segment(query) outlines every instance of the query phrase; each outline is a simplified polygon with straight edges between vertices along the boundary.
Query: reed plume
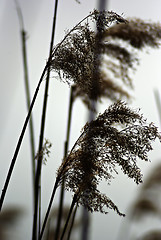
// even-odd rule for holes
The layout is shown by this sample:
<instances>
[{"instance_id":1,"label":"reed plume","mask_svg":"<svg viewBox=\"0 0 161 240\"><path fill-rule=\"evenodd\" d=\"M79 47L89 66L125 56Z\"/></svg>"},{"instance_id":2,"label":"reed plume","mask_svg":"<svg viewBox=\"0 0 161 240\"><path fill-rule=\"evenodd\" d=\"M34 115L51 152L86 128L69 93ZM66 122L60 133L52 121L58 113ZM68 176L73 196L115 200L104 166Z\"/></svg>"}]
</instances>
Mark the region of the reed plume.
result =
<instances>
[{"instance_id":1,"label":"reed plume","mask_svg":"<svg viewBox=\"0 0 161 240\"><path fill-rule=\"evenodd\" d=\"M70 83L75 83L80 90L84 93L84 95L93 100L97 100L100 96L102 90L103 92L104 86L100 90L101 83L107 78L102 72L102 70L99 66L100 61L100 57L103 49L100 40L100 35L102 35L104 31L104 27L107 29L114 22L118 23L121 22L127 23L125 19L113 12L108 12L104 11L100 12L96 10L84 19L88 20L84 24L80 23L75 26L65 37L63 41L58 44L53 52L53 56L51 62L51 66L54 71L58 73L59 77L64 81ZM112 93L115 91L123 95L129 95L119 88L119 90L116 85L109 80L108 78L108 91L112 91ZM96 31L92 29L91 24L92 20L96 24L101 21L103 22L98 26L105 26L100 29L99 34L96 34ZM94 79L97 79L97 89L93 87Z\"/></svg>"},{"instance_id":2,"label":"reed plume","mask_svg":"<svg viewBox=\"0 0 161 240\"><path fill-rule=\"evenodd\" d=\"M60 184L63 179L65 179L65 189L76 193L78 202L92 212L95 211L99 211L103 213L107 213L106 207L115 210L120 215L124 215L119 211L117 207L106 195L101 193L98 189L98 185L102 179L105 179L109 185L117 170L117 166L120 167L124 174L128 175L128 177L133 179L137 184L142 182L142 176L141 171L137 164L137 159L148 161L148 152L153 149L151 143L157 138L161 138L156 127L155 127L153 123L147 124L146 121L139 112L132 110L123 102L117 102L109 107L103 114L99 115L97 119L86 124L82 133L74 145L72 149L58 170L57 175Z\"/></svg>"},{"instance_id":3,"label":"reed plume","mask_svg":"<svg viewBox=\"0 0 161 240\"><path fill-rule=\"evenodd\" d=\"M64 81L75 85L74 97L81 97L84 103L90 108L90 100L99 100L102 98L108 98L109 100L116 101L122 99L130 99L129 89L133 87L131 73L136 70L136 66L139 62L138 52L142 50L146 47L151 47L155 48L159 47L159 42L161 38L161 25L157 23L146 22L140 19L136 18L126 20L122 17L112 12L104 12L106 11L99 12L100 16L98 19L98 12L96 10L86 18L87 22L78 24L69 32L67 34L62 42L56 46L53 55L51 62L52 69L57 72L60 78ZM95 24L95 28L91 26L91 19ZM104 26L96 32L96 24L97 27ZM93 82L97 81L97 85L93 88Z\"/></svg>"}]
</instances>

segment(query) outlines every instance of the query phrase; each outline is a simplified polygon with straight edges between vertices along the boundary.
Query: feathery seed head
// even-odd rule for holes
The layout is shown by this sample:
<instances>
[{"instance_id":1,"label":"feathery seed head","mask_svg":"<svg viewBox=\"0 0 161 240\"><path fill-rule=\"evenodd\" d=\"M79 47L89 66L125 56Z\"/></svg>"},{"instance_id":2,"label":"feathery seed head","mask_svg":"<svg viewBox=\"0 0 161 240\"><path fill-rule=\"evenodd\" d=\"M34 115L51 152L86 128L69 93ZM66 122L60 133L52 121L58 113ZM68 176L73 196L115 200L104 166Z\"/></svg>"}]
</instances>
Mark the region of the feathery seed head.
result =
<instances>
[{"instance_id":1,"label":"feathery seed head","mask_svg":"<svg viewBox=\"0 0 161 240\"><path fill-rule=\"evenodd\" d=\"M54 48L51 63L51 68L58 73L61 79L70 84L74 82L76 92L75 97L80 96L88 107L91 107L91 100L100 100L101 97L105 97L113 101L119 100L123 98L128 99L130 96L127 91L126 87L132 87L132 80L130 76L130 71L135 70L135 66L139 61L135 50L142 50L145 46L155 47L159 47L159 41L161 38L161 26L158 24L145 22L139 19L132 19L126 20L121 16L111 11L102 11L94 10L70 31L66 35L62 41ZM95 23L95 27L92 27L91 21Z\"/></svg>"},{"instance_id":2,"label":"feathery seed head","mask_svg":"<svg viewBox=\"0 0 161 240\"><path fill-rule=\"evenodd\" d=\"M103 114L99 115L97 119L86 124L80 137L79 137L71 151L58 170L58 175L60 179L65 178L65 188L74 192L79 196L79 203L85 206L89 211L100 211L105 213L107 212L104 207L115 209L120 215L122 215L114 203L105 195L100 192L97 187L99 183L103 178L110 184L111 180L113 177L113 173L117 173L117 167L119 166L123 172L125 174L130 178L134 179L137 184L142 182L142 176L141 171L137 164L137 159L148 161L148 152L153 149L151 144L156 138L160 138L157 128L152 123L148 125L139 112L132 110L123 102L117 102L109 107Z\"/></svg>"}]
</instances>

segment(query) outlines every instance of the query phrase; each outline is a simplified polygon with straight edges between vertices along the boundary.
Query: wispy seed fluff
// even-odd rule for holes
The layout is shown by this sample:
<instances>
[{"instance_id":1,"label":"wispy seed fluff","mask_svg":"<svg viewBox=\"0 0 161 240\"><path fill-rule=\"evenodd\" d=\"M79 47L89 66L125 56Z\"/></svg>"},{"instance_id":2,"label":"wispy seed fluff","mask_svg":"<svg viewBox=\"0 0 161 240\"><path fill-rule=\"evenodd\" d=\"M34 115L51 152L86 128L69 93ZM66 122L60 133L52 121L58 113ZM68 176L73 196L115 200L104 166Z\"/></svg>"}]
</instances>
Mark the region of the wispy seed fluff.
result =
<instances>
[{"instance_id":1,"label":"wispy seed fluff","mask_svg":"<svg viewBox=\"0 0 161 240\"><path fill-rule=\"evenodd\" d=\"M159 41L161 38L161 25L159 24L148 22L138 19L129 19L128 21L114 12L105 12L107 11L100 12L95 10L95 11L91 13L71 30L66 35L62 41L54 48L51 63L51 69L58 73L61 79L66 82L71 83L76 85L75 90L75 96L81 97L86 104L89 105L89 99L98 100L103 97L107 98L113 101L129 98L129 87L132 88L131 70L134 71L139 60L137 56L137 51L149 46L154 48L159 46ZM94 28L91 23L92 21L94 24Z\"/></svg>"},{"instance_id":2,"label":"wispy seed fluff","mask_svg":"<svg viewBox=\"0 0 161 240\"><path fill-rule=\"evenodd\" d=\"M147 124L146 120L144 120L142 115L137 111L131 110L124 102L117 102L109 107L103 114L99 115L97 119L86 124L82 133L76 142L68 155L64 160L57 173L61 183L63 178L65 181L65 188L77 194L78 202L92 212L96 210L107 214L107 208L110 208L116 211L119 215L123 215L118 209L116 205L104 194L98 190L98 185L101 180L105 179L109 185L114 173L117 173L117 167L120 167L124 174L133 179L137 184L142 182L142 176L140 168L136 165L139 159L148 161L148 152L153 149L151 143L157 138L161 139L157 129L153 123Z\"/></svg>"},{"instance_id":3,"label":"wispy seed fluff","mask_svg":"<svg viewBox=\"0 0 161 240\"><path fill-rule=\"evenodd\" d=\"M57 72L62 80L71 83L75 83L78 89L77 93L82 92L89 99L97 100L101 95L105 94L105 86L108 91L107 95L111 96L111 98L116 98L115 94L128 96L128 93L126 92L120 87L113 83L111 79L102 71L100 62L102 61L102 57L104 49L102 41L103 32L113 23L117 23L122 22L126 23L127 21L117 14L113 12L99 12L95 10L87 17L85 22L77 24L54 49L51 64L52 69ZM93 30L91 26L92 22L96 23L94 29L98 30ZM111 92L111 94L108 93Z\"/></svg>"}]
</instances>

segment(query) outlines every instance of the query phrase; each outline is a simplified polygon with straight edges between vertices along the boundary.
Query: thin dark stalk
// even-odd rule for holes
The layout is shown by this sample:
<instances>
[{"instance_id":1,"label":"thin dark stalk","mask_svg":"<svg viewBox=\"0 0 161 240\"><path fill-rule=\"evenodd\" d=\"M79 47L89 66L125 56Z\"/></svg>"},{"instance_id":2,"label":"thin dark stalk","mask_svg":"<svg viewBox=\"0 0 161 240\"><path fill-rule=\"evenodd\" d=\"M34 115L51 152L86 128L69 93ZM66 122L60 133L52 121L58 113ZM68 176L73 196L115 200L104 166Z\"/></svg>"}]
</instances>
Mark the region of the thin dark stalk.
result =
<instances>
[{"instance_id":1,"label":"thin dark stalk","mask_svg":"<svg viewBox=\"0 0 161 240\"><path fill-rule=\"evenodd\" d=\"M55 192L59 184L60 180L62 181L63 179L62 180L63 176L62 178L63 175L62 175L65 168L66 168L66 164L68 164L68 162L65 162L64 166L63 167L62 172L60 172L56 179L56 181L54 185L53 191L49 202L48 208L46 213L44 222L42 228L39 238L39 240L41 240L42 237L46 226L47 220L48 219L52 204L55 194ZM77 143L77 141L76 141L71 150L72 151L75 147ZM74 196L75 201L77 198L76 193ZM80 137L81 138L83 133L82 133L78 139L78 141Z\"/></svg>"},{"instance_id":2,"label":"thin dark stalk","mask_svg":"<svg viewBox=\"0 0 161 240\"><path fill-rule=\"evenodd\" d=\"M11 162L9 169L4 186L2 190L1 196L0 199L0 211L1 211L3 204L4 200L8 187L10 180L14 167L22 142L27 126L31 115L32 110L36 100L41 83L50 64L50 57L43 71L37 86L32 100L31 103L30 108L27 115L21 132L18 140L14 154L12 159ZM78 23L64 38L59 45L60 46L71 32L82 22L86 19L93 14L90 14ZM57 48L56 48L53 54L59 49ZM35 184L36 186L36 183Z\"/></svg>"},{"instance_id":3,"label":"thin dark stalk","mask_svg":"<svg viewBox=\"0 0 161 240\"><path fill-rule=\"evenodd\" d=\"M72 109L74 101L73 96L73 87L72 85L70 92L69 108L68 113L68 114L67 131L65 144L64 149L64 159L67 155L69 143L70 133L71 125ZM62 182L60 196L59 207L57 223L55 237L55 239L58 239L59 234L60 230L62 214L63 209L64 193L64 179Z\"/></svg>"},{"instance_id":4,"label":"thin dark stalk","mask_svg":"<svg viewBox=\"0 0 161 240\"><path fill-rule=\"evenodd\" d=\"M14 167L22 142L27 126L30 118L33 107L35 103L35 101L37 97L38 92L42 81L49 66L50 66L50 62L51 58L49 58L47 63L46 66L45 66L39 81L34 94L33 98L31 102L30 108L25 120L23 127L18 140L14 154L12 159L11 162L9 169L4 186L2 190L1 196L0 199L0 211L1 211L3 204L6 193L9 183ZM79 24L80 24L86 19L92 15L92 13L91 13L83 19L70 31L69 32L60 43L56 49L54 50L53 54L56 53L56 52L60 46L70 34L70 33L76 29ZM58 2L57 0L56 2ZM36 183L35 184L36 186ZM35 197L36 199L36 196Z\"/></svg>"},{"instance_id":5,"label":"thin dark stalk","mask_svg":"<svg viewBox=\"0 0 161 240\"><path fill-rule=\"evenodd\" d=\"M54 185L52 194L50 200L46 214L44 220L40 234L38 239L41 240L43 236L44 232L47 222L51 208L55 194L59 183L59 179L57 176L56 181Z\"/></svg>"},{"instance_id":6,"label":"thin dark stalk","mask_svg":"<svg viewBox=\"0 0 161 240\"><path fill-rule=\"evenodd\" d=\"M18 140L14 154L12 159L11 162L9 169L4 186L2 190L0 201L0 211L1 211L3 204L6 193L10 180L12 174L17 158L22 142L27 126L30 118L33 107L35 103L41 83L44 77L49 64L49 62L48 61L44 69L37 86L32 100L31 103L29 110L24 123L21 133Z\"/></svg>"},{"instance_id":7,"label":"thin dark stalk","mask_svg":"<svg viewBox=\"0 0 161 240\"><path fill-rule=\"evenodd\" d=\"M71 225L68 233L67 240L70 240L70 238L73 227L76 215L77 210L78 208L78 204L77 204L74 210L74 212L72 218Z\"/></svg>"},{"instance_id":8,"label":"thin dark stalk","mask_svg":"<svg viewBox=\"0 0 161 240\"><path fill-rule=\"evenodd\" d=\"M63 240L65 234L68 226L71 215L74 207L77 201L77 194L75 194L72 201L70 209L68 215L65 225L63 229L63 230L60 240Z\"/></svg>"},{"instance_id":9,"label":"thin dark stalk","mask_svg":"<svg viewBox=\"0 0 161 240\"><path fill-rule=\"evenodd\" d=\"M39 222L41 222L41 208L39 200L39 194L41 195L41 176L42 160L42 156L39 156L37 163L36 177L35 180L35 198L34 211L33 228L33 232L32 239L35 240L37 239L37 227L38 209L38 204L39 206ZM47 75L45 88L44 97L43 108L41 122L41 126L39 142L39 147L38 152L41 152L43 145L44 136L45 126L46 115L47 105L48 90L49 86L50 72L50 65L47 71ZM51 40L50 44L49 59L52 57L53 50L53 46L55 33L56 20L57 12L58 0L55 1L54 13L52 31ZM39 226L39 230L40 232L40 227L42 226ZM40 191L40 192L38 195L38 191Z\"/></svg>"},{"instance_id":10,"label":"thin dark stalk","mask_svg":"<svg viewBox=\"0 0 161 240\"><path fill-rule=\"evenodd\" d=\"M65 149L64 156L66 157L67 155L69 143L70 135L71 125L72 111L74 100L73 94L73 90L74 86L71 86L70 95L69 105L68 116L67 132L66 136Z\"/></svg>"}]
</instances>

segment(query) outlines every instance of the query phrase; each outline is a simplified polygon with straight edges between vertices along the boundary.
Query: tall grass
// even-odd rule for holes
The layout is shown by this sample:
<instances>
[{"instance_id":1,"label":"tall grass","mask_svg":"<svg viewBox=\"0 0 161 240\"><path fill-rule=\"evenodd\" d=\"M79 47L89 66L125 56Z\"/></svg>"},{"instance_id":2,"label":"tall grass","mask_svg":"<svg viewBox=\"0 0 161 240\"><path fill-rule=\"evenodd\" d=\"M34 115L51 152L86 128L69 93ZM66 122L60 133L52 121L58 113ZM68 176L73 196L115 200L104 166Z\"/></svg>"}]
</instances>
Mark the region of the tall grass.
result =
<instances>
[{"instance_id":1,"label":"tall grass","mask_svg":"<svg viewBox=\"0 0 161 240\"><path fill-rule=\"evenodd\" d=\"M142 176L141 171L137 164L138 160L149 160L148 154L152 149L152 142L161 138L157 128L153 123L148 124L139 111L131 109L123 100L128 100L130 96L128 89L132 88L132 80L130 76L130 70L134 69L139 59L133 50L138 51L142 50L145 46L158 47L161 36L161 25L147 22L138 19L129 19L128 21L119 15L111 11L102 11L94 10L85 17L68 32L60 43L54 46L54 41L56 21L58 5L58 1L56 0L55 4L50 47L48 59L40 78L31 103L30 100L27 65L25 34L20 8L17 5L17 8L22 29L21 33L22 39L25 79L27 97L28 113L23 126L9 169L0 200L0 209L2 209L3 204L8 187L28 124L30 123L32 157L33 191L34 206L32 240L48 239L44 234L48 224L51 210L56 192L59 187L61 188L60 195L59 208L56 227L53 239L70 239L72 229L77 209L81 205L91 212L98 212L107 213L109 209L114 210L119 216L125 216L110 198L105 194L100 192L98 188L99 183L104 179L110 184L114 174L117 174L117 167L120 166L124 174L131 178L138 184L142 182ZM45 218L42 221L41 204L41 172L44 155L49 153L49 149L51 145L45 142L44 138L47 103L50 75L53 72L57 73L60 78L71 85L67 123L67 130L64 148L64 155L63 160L58 170L51 194L48 206L46 208ZM106 98L113 103L101 114L84 126L80 135L69 152L69 147L71 123L74 102L77 98L81 99L89 109L96 112L96 110L94 102L101 101L102 98ZM34 139L33 141L34 132L31 114L38 94L41 83L45 79L44 99L43 101L39 143L37 156L35 154ZM73 192L73 196L72 201L65 224L61 230L62 218L65 199L63 194L69 190ZM91 23L95 24L94 29Z\"/></svg>"}]
</instances>

